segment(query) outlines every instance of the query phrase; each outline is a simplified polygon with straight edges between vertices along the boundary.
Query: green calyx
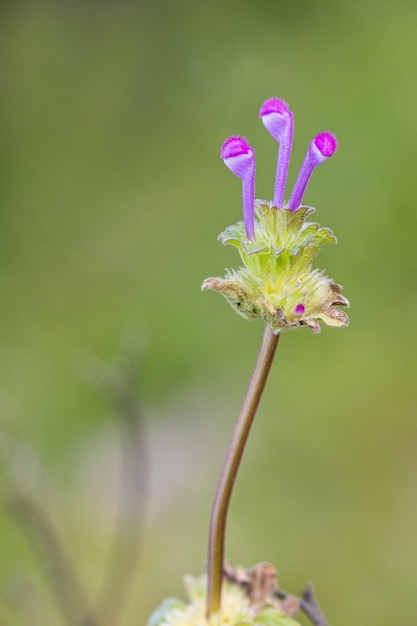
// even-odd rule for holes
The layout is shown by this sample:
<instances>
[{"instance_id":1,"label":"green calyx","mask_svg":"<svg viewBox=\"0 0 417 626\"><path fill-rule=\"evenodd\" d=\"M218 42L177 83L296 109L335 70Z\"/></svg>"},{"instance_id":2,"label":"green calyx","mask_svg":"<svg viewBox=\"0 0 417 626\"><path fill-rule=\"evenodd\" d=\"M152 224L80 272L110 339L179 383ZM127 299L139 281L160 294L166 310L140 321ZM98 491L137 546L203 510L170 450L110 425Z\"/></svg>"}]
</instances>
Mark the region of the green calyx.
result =
<instances>
[{"instance_id":1,"label":"green calyx","mask_svg":"<svg viewBox=\"0 0 417 626\"><path fill-rule=\"evenodd\" d=\"M244 266L237 270L228 270L225 278L206 278L201 289L218 291L223 295L235 311L247 319L262 318L269 324L275 333L305 325L315 333L320 333L319 319L329 326L343 327L349 324L347 314L338 307L349 306L349 302L341 293L341 286L336 284L321 271L312 268L312 262L323 244L337 242L332 231L306 219L315 209L308 207L300 207L294 212L287 208L279 209L271 203L255 201L255 237L251 240L247 239L243 221L231 226L219 235L219 240L238 249Z\"/></svg>"}]
</instances>

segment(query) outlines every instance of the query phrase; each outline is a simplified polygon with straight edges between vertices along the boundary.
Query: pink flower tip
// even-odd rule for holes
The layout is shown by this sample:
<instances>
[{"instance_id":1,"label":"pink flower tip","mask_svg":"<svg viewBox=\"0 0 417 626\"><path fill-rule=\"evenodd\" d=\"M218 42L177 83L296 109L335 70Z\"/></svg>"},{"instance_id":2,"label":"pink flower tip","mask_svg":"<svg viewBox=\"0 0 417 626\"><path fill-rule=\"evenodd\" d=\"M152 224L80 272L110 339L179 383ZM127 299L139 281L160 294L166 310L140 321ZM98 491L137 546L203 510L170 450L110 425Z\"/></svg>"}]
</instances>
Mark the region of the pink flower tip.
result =
<instances>
[{"instance_id":1,"label":"pink flower tip","mask_svg":"<svg viewBox=\"0 0 417 626\"><path fill-rule=\"evenodd\" d=\"M225 164L235 175L241 179L246 180L254 176L255 166L255 152L245 139L239 136L232 136L223 143L220 153L220 156L223 160Z\"/></svg>"},{"instance_id":2,"label":"pink flower tip","mask_svg":"<svg viewBox=\"0 0 417 626\"><path fill-rule=\"evenodd\" d=\"M305 307L304 304L300 303L301 304L297 304L294 310L294 313L297 315L303 315L305 311Z\"/></svg>"},{"instance_id":3,"label":"pink flower tip","mask_svg":"<svg viewBox=\"0 0 417 626\"><path fill-rule=\"evenodd\" d=\"M232 136L223 143L220 153L220 158L224 160L227 159L249 154L253 150L244 138L239 136Z\"/></svg>"},{"instance_id":4,"label":"pink flower tip","mask_svg":"<svg viewBox=\"0 0 417 626\"><path fill-rule=\"evenodd\" d=\"M323 132L317 135L313 141L315 146L322 156L326 159L333 155L336 150L338 146L336 136L329 132Z\"/></svg>"},{"instance_id":5,"label":"pink flower tip","mask_svg":"<svg viewBox=\"0 0 417 626\"><path fill-rule=\"evenodd\" d=\"M291 112L285 100L273 97L266 100L262 105L260 109L259 117L263 117L270 114L286 115Z\"/></svg>"}]
</instances>

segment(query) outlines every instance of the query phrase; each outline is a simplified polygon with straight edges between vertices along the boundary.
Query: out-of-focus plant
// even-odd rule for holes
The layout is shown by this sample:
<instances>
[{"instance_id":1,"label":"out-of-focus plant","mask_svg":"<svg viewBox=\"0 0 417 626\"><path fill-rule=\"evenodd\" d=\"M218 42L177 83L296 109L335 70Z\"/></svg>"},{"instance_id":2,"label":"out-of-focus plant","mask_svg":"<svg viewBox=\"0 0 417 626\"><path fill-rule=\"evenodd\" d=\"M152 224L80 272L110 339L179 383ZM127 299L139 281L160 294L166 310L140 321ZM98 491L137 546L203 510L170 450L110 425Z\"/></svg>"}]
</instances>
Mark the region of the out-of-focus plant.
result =
<instances>
[{"instance_id":1,"label":"out-of-focus plant","mask_svg":"<svg viewBox=\"0 0 417 626\"><path fill-rule=\"evenodd\" d=\"M0 455L6 469L9 509L31 547L54 595L63 620L69 626L113 626L122 623L125 609L132 590L140 554L147 482L147 451L143 412L137 386L145 352L145 342L142 334L131 329L123 334L119 351L112 361L106 361L84 351L77 361L77 369L82 378L112 407L120 437L120 487L118 491L117 512L100 588L94 599L82 580L73 554L66 548L54 523L45 498L45 474L34 450L6 432L0 432ZM18 606L9 607L21 623L26 623L31 609L20 602Z\"/></svg>"},{"instance_id":2,"label":"out-of-focus plant","mask_svg":"<svg viewBox=\"0 0 417 626\"><path fill-rule=\"evenodd\" d=\"M243 265L237 270L229 270L225 278L207 278L201 289L219 291L237 312L248 320L262 318L265 326L258 358L226 454L213 501L209 530L207 575L197 579L185 577L189 603L169 598L152 614L147 626L246 626L258 624L273 626L297 626L293 619L301 608L316 626L324 626L326 621L315 600L311 587L307 587L300 600L279 589L276 571L270 564L262 563L249 570L242 568L232 569L224 560L224 548L227 514L234 483L249 434L270 370L281 333L285 330L305 326L316 334L320 333L320 322L337 327L348 326L347 314L339 308L349 306L349 302L341 293L341 287L321 271L312 268L312 263L323 243L337 243L332 231L307 220L315 209L300 204L314 168L332 156L338 147L333 133L322 132L312 140L288 202L284 200L286 183L292 147L294 123L293 114L285 101L272 97L261 106L260 117L267 130L279 144L273 202L255 200L255 151L242 136L232 136L223 144L220 155L228 168L242 180L243 221L229 227L219 235L220 242L237 247Z\"/></svg>"}]
</instances>

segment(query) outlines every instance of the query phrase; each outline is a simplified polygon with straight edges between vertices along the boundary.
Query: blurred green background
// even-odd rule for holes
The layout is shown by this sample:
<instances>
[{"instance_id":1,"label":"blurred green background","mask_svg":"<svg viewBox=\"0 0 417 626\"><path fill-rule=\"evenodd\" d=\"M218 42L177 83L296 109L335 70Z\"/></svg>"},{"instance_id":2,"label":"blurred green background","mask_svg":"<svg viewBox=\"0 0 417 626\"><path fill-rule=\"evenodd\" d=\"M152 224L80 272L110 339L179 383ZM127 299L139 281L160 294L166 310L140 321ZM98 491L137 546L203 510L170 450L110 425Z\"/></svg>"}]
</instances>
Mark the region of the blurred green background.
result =
<instances>
[{"instance_id":1,"label":"blurred green background","mask_svg":"<svg viewBox=\"0 0 417 626\"><path fill-rule=\"evenodd\" d=\"M3 2L0 6L1 101L0 106L0 288L0 391L3 464L0 527L0 623L60 626L65 623L40 566L10 512L11 473L15 472L44 506L91 598L97 596L106 562L118 487L118 426L111 407L90 389L78 376L80 351L88 350L106 359L115 353L124 329L136 326L149 344L139 383L146 419L146 484L141 495L139 564L126 608L112 624L143 626L151 610L167 595L182 595L182 575L204 571L209 507L221 461L257 352L263 325L238 318L217 293L199 293L202 280L238 263L235 253L216 242L217 233L240 218L240 185L219 160L219 146L229 134L244 134L257 150L257 197L272 198L276 147L257 117L260 105L269 96L285 97L295 114L295 141L289 183L293 183L310 138L326 128L337 133L340 148L335 157L314 174L304 201L317 207L317 221L334 229L340 244L326 248L316 263L343 286L352 306L348 330L324 329L319 338L304 330L284 335L236 486L228 522L227 556L246 567L265 559L277 565L283 588L296 592L309 580L313 580L322 606L331 624L412 624L416 616L417 516L417 424L415 374L417 293L416 288L416 211L413 205L417 160L417 5L410 0L333 2L329 0L243 1L61 2ZM26 441L44 468L44 478L38 482L18 450Z\"/></svg>"}]
</instances>

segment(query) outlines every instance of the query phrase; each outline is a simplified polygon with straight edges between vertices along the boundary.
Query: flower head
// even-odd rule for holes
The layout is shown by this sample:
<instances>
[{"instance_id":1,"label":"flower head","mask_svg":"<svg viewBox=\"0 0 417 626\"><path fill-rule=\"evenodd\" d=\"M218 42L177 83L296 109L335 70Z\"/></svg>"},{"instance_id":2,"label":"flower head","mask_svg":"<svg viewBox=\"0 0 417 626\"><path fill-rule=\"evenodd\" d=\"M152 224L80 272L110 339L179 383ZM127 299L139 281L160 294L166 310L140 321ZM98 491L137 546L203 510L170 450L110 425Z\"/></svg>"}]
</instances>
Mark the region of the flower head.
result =
<instances>
[{"instance_id":1,"label":"flower head","mask_svg":"<svg viewBox=\"0 0 417 626\"><path fill-rule=\"evenodd\" d=\"M329 132L322 132L311 141L288 203L284 202L284 196L293 138L293 114L285 101L277 98L269 98L260 108L260 117L267 130L279 144L273 202L255 200L255 152L244 138L232 135L222 146L221 157L229 169L242 180L244 221L229 227L218 236L222 243L232 245L238 249L244 266L237 270L228 271L225 278L209 278L204 281L202 290L211 289L222 293L234 309L246 319L263 318L277 334L285 329L305 325L316 333L320 332L319 319L328 325L342 327L348 325L347 314L338 307L349 306L349 302L341 293L341 288L322 272L312 268L312 262L324 242L337 243L332 231L306 219L316 210L300 204L314 168L332 156L338 147L335 136Z\"/></svg>"},{"instance_id":2,"label":"flower head","mask_svg":"<svg viewBox=\"0 0 417 626\"><path fill-rule=\"evenodd\" d=\"M207 579L205 575L195 578L190 576L185 576L185 584L189 600L188 604L172 598L165 600L149 619L148 626L255 626L263 624L265 626L301 626L292 618L294 611L289 614L276 598L274 593L277 587L272 584L267 588L252 584L257 574L265 571L275 573L275 580L272 575L272 581L277 581L275 569L269 564L261 563L249 570L240 567L235 569L228 567L228 580L224 581L222 597L222 607L208 619L205 613L205 600L207 584ZM235 576L236 571L240 576ZM243 579L239 580L241 574Z\"/></svg>"}]
</instances>

